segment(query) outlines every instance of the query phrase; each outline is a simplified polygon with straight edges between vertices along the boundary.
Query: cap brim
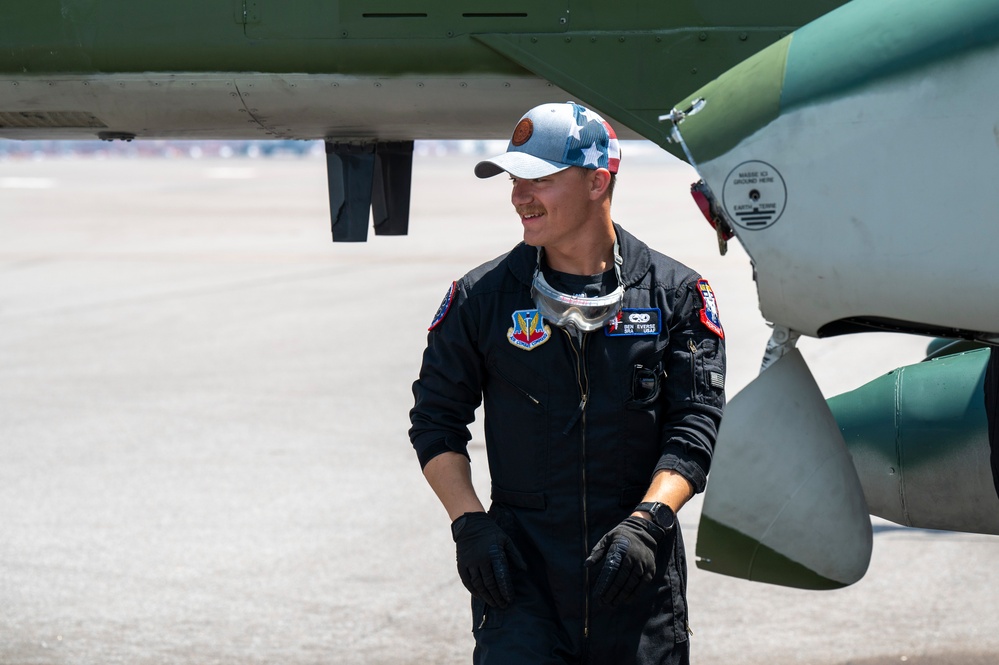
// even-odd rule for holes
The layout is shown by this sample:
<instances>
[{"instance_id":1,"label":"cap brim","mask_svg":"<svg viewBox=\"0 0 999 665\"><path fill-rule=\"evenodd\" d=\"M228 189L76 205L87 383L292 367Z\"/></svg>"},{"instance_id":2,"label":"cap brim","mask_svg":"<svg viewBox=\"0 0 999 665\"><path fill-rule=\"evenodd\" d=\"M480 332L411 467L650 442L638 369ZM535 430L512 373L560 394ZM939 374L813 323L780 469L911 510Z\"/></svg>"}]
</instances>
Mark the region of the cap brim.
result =
<instances>
[{"instance_id":1,"label":"cap brim","mask_svg":"<svg viewBox=\"0 0 999 665\"><path fill-rule=\"evenodd\" d=\"M527 179L534 179L547 176L569 168L569 165L542 159L526 153L518 152L508 152L490 159L479 162L474 169L475 175L480 178L488 178L506 172L518 178Z\"/></svg>"}]
</instances>

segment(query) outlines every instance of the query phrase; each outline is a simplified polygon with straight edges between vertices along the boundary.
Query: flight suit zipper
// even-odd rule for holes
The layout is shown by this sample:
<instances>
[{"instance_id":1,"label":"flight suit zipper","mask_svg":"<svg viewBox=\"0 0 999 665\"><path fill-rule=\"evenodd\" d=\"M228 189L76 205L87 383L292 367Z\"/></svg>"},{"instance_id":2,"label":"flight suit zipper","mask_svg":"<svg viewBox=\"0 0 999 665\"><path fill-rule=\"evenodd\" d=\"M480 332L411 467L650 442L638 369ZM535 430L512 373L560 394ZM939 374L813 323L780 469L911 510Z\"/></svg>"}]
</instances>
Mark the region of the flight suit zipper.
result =
<instances>
[{"instance_id":1,"label":"flight suit zipper","mask_svg":"<svg viewBox=\"0 0 999 665\"><path fill-rule=\"evenodd\" d=\"M586 416L585 411L588 400L588 378L585 357L586 342L588 338L587 333L581 333L578 348L574 335L564 328L576 361L577 384L581 395L581 400L573 417L563 433L567 435L577 421L580 421L580 437L581 469L580 482L582 509L582 527L583 531L582 546L584 560L589 554L588 546L589 538L586 464L587 460L586 449ZM583 636L584 640L588 639L589 629L590 609L589 605L590 569L584 566L583 605Z\"/></svg>"}]
</instances>

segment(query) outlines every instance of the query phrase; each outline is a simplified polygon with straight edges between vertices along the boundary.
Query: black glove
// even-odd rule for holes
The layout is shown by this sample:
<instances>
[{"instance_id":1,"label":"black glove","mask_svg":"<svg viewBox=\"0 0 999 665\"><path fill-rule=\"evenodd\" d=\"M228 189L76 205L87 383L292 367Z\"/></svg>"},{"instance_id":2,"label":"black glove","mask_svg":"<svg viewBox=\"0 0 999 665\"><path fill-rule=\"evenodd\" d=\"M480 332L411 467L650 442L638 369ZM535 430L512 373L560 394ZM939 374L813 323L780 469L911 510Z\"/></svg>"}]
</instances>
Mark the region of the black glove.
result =
<instances>
[{"instance_id":1,"label":"black glove","mask_svg":"<svg viewBox=\"0 0 999 665\"><path fill-rule=\"evenodd\" d=\"M668 531L648 520L639 517L629 516L599 541L585 562L585 566L590 567L605 559L597 580L595 592L604 602L613 607L628 601L640 585L651 581L656 571L656 555L659 547L670 542L673 530Z\"/></svg>"},{"instance_id":2,"label":"black glove","mask_svg":"<svg viewBox=\"0 0 999 665\"><path fill-rule=\"evenodd\" d=\"M456 546L457 569L464 586L473 594L491 606L502 609L512 603L514 592L508 560L516 567L526 571L526 564L510 538L486 512L464 513L452 523L452 533Z\"/></svg>"}]
</instances>

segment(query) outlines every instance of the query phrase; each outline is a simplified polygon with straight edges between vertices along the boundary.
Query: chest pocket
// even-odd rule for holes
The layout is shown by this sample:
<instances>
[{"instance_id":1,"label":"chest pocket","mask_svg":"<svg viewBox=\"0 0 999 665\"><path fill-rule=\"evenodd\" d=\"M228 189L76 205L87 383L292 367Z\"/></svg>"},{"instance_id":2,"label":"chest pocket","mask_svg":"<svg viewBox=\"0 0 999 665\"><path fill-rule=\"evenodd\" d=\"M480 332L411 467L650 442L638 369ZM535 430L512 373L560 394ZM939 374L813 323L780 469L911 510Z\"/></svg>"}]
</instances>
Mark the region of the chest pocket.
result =
<instances>
[{"instance_id":1,"label":"chest pocket","mask_svg":"<svg viewBox=\"0 0 999 665\"><path fill-rule=\"evenodd\" d=\"M654 402L660 395L662 388L662 383L665 379L663 362L661 360L653 366L637 363L632 366L629 398L626 404L627 408L632 409L641 408Z\"/></svg>"},{"instance_id":2,"label":"chest pocket","mask_svg":"<svg viewBox=\"0 0 999 665\"><path fill-rule=\"evenodd\" d=\"M549 394L547 378L541 372L515 357L516 348L507 353L498 353L487 362L487 380L484 388L485 430L490 471L494 489L511 492L539 492L543 489L549 463Z\"/></svg>"},{"instance_id":3,"label":"chest pocket","mask_svg":"<svg viewBox=\"0 0 999 665\"><path fill-rule=\"evenodd\" d=\"M614 459L607 461L615 471L616 482L622 493L622 502L634 505L633 499L642 495L648 486L648 482L660 454L661 418L666 406L666 393L671 377L667 377L665 352L666 341L655 338L646 338L649 342L633 346L627 356L620 359L619 379L622 392L624 409L620 411L614 421Z\"/></svg>"},{"instance_id":4,"label":"chest pocket","mask_svg":"<svg viewBox=\"0 0 999 665\"><path fill-rule=\"evenodd\" d=\"M665 373L665 362L663 356L667 342L666 337L649 336L633 337L621 336L602 339L606 359L602 368L593 372L602 374L598 381L607 386L612 386L612 395L617 404L622 405L629 409L644 408L656 402L664 389Z\"/></svg>"}]
</instances>

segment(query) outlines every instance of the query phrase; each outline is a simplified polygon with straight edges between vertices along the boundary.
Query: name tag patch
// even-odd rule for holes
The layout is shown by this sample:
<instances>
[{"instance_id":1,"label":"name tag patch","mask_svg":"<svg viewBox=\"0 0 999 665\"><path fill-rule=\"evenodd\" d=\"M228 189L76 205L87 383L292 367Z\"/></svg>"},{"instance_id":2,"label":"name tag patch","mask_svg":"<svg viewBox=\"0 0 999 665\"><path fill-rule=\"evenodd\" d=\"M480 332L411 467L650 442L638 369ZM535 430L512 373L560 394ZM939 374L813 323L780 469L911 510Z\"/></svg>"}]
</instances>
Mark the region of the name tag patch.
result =
<instances>
[{"instance_id":1,"label":"name tag patch","mask_svg":"<svg viewBox=\"0 0 999 665\"><path fill-rule=\"evenodd\" d=\"M604 326L604 332L608 336L658 335L661 331L661 310L657 308L624 308Z\"/></svg>"}]
</instances>

